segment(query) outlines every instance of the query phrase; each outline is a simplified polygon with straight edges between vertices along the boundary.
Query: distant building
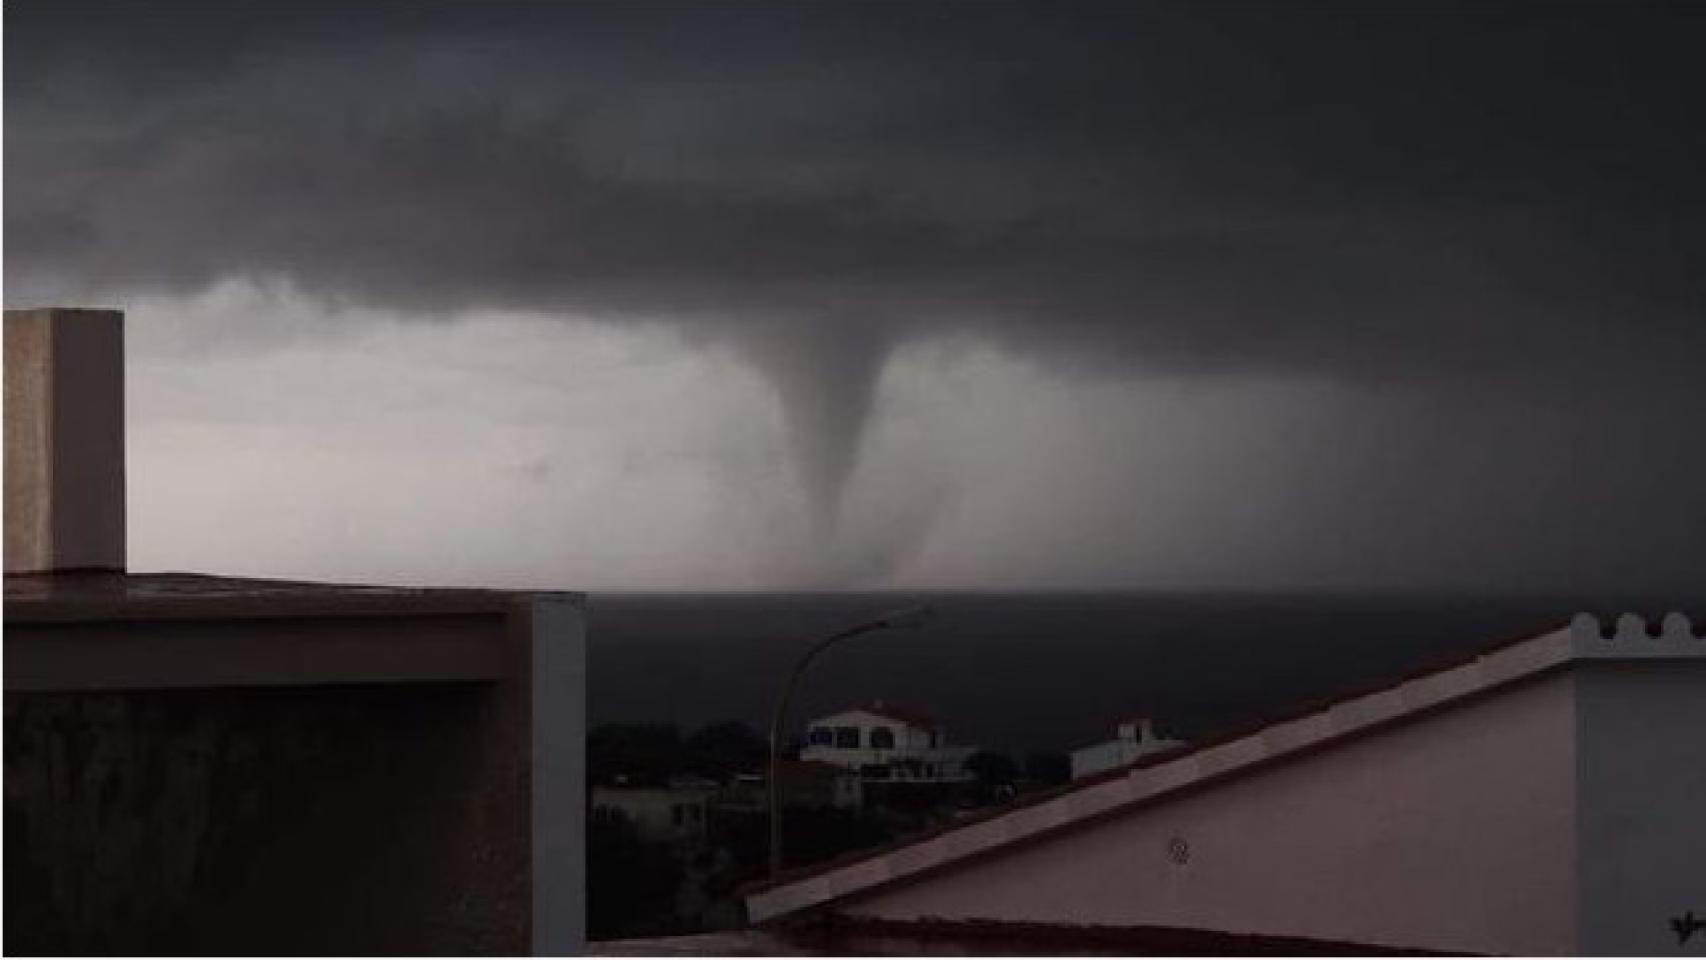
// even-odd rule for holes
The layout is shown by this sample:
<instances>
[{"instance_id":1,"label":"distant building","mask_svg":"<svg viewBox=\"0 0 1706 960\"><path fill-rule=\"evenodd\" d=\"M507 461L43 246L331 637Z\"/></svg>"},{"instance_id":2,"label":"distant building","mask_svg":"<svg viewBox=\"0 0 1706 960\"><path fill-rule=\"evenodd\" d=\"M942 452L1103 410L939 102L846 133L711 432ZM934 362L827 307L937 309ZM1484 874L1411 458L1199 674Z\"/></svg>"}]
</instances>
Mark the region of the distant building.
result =
<instances>
[{"instance_id":1,"label":"distant building","mask_svg":"<svg viewBox=\"0 0 1706 960\"><path fill-rule=\"evenodd\" d=\"M1072 778L1075 780L1128 764L1151 754L1184 747L1184 741L1157 735L1152 719L1140 717L1121 721L1116 727L1116 739L1073 750L1070 756Z\"/></svg>"},{"instance_id":2,"label":"distant building","mask_svg":"<svg viewBox=\"0 0 1706 960\"><path fill-rule=\"evenodd\" d=\"M943 726L923 714L886 706L881 700L868 707L851 709L810 721L806 733L806 744L799 755L803 761L818 761L857 771L862 781L899 781L919 783L957 783L972 779L963 764L978 749L974 747L949 745Z\"/></svg>"},{"instance_id":3,"label":"distant building","mask_svg":"<svg viewBox=\"0 0 1706 960\"><path fill-rule=\"evenodd\" d=\"M1706 815L1706 638L1684 613L1670 613L1660 624L1626 613L1610 628L1592 615L1381 689L1354 694L1257 729L1136 761L923 836L761 886L747 896L748 916L771 934L805 928L873 930L924 953L915 937L1041 939L1088 935L1135 953L1146 944L1239 952L1238 937L1297 953L1315 943L1360 945L1358 952L1392 949L1519 955L1702 955L1706 950Z\"/></svg>"},{"instance_id":4,"label":"distant building","mask_svg":"<svg viewBox=\"0 0 1706 960\"><path fill-rule=\"evenodd\" d=\"M591 806L595 812L602 810L615 811L632 821L641 837L651 841L684 844L701 844L706 838L709 807L721 786L714 781L698 778L676 778L664 786L598 786L593 789Z\"/></svg>"},{"instance_id":5,"label":"distant building","mask_svg":"<svg viewBox=\"0 0 1706 960\"><path fill-rule=\"evenodd\" d=\"M859 809L863 803L864 794L862 781L857 771L821 761L782 761L781 777L785 807ZM769 807L765 777L760 774L735 775L718 794L713 805L721 809L733 811L763 811Z\"/></svg>"}]
</instances>

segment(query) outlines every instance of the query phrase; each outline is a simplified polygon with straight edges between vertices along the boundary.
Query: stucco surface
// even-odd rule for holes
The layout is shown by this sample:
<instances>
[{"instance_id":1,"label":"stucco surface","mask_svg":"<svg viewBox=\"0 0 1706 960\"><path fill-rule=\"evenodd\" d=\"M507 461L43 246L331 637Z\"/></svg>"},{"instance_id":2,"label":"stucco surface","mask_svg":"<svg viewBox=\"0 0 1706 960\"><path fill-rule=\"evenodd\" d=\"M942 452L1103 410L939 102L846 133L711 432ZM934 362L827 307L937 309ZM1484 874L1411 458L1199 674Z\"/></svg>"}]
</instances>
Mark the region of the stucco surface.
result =
<instances>
[{"instance_id":1,"label":"stucco surface","mask_svg":"<svg viewBox=\"0 0 1706 960\"><path fill-rule=\"evenodd\" d=\"M1033 844L1020 844L839 905L841 914L901 920L998 918L1013 922L1166 926L1451 950L1549 954L1570 952L1574 944L1575 757L1573 679L1556 674L1279 764L1124 812Z\"/></svg>"},{"instance_id":2,"label":"stucco surface","mask_svg":"<svg viewBox=\"0 0 1706 960\"><path fill-rule=\"evenodd\" d=\"M1706 923L1706 658L1595 663L1579 680L1581 803L1580 953L1706 956L1706 929L1696 930L1683 940L1671 923L1689 913Z\"/></svg>"}]
</instances>

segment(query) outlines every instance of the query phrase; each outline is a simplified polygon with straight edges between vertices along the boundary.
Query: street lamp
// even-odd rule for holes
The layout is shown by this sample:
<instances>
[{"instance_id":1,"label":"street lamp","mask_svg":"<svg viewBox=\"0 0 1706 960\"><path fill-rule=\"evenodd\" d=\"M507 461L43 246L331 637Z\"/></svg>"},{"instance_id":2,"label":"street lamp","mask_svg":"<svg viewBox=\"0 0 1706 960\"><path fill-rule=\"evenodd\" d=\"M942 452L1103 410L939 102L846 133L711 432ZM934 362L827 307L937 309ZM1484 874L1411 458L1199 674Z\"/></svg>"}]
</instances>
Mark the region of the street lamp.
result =
<instances>
[{"instance_id":1,"label":"street lamp","mask_svg":"<svg viewBox=\"0 0 1706 960\"><path fill-rule=\"evenodd\" d=\"M878 618L837 632L814 642L795 663L774 704L769 734L769 758L768 787L770 814L769 872L772 880L779 876L782 868L782 792L780 780L780 766L783 730L789 705L798 679L813 659L836 643L863 634L886 629L909 629L923 625L935 615L933 609L923 604L897 610Z\"/></svg>"}]
</instances>

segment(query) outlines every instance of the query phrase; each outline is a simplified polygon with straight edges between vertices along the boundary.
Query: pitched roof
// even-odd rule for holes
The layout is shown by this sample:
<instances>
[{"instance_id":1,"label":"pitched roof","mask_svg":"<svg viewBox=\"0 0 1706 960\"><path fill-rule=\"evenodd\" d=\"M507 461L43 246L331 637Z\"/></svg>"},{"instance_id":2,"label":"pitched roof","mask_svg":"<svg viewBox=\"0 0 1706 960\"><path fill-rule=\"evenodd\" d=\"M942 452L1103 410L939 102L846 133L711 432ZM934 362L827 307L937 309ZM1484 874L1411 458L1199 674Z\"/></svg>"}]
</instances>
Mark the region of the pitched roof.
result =
<instances>
[{"instance_id":1,"label":"pitched roof","mask_svg":"<svg viewBox=\"0 0 1706 960\"><path fill-rule=\"evenodd\" d=\"M867 704L850 707L827 716L836 716L847 713L862 712L917 727L929 729L937 729L942 725L931 716L923 712L889 705L880 699Z\"/></svg>"},{"instance_id":2,"label":"pitched roof","mask_svg":"<svg viewBox=\"0 0 1706 960\"><path fill-rule=\"evenodd\" d=\"M933 728L941 726L938 720L923 712L889 705L880 700L861 708L867 712L918 727Z\"/></svg>"},{"instance_id":3,"label":"pitched roof","mask_svg":"<svg viewBox=\"0 0 1706 960\"><path fill-rule=\"evenodd\" d=\"M1030 842L1182 791L1248 772L1431 713L1458 702L1551 673L1580 660L1638 658L1706 658L1706 640L1683 614L1671 613L1654 629L1647 619L1629 613L1618 617L1612 630L1591 614L1578 614L1571 623L1544 634L1505 641L1374 688L1357 691L1306 707L1279 719L1212 740L1157 752L1050 792L1039 794L890 844L784 874L779 880L754 885L747 894L748 915L756 923L783 917L935 871L1008 845Z\"/></svg>"}]
</instances>

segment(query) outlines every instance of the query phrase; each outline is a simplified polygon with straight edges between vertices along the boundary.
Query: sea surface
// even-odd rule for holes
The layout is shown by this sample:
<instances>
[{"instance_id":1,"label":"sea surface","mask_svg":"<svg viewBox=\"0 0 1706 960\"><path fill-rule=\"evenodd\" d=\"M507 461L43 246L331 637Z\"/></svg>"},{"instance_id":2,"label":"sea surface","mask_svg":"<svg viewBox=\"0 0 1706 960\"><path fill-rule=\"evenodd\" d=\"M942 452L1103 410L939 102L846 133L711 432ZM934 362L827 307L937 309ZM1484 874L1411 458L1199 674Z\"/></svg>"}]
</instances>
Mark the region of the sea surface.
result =
<instances>
[{"instance_id":1,"label":"sea surface","mask_svg":"<svg viewBox=\"0 0 1706 960\"><path fill-rule=\"evenodd\" d=\"M589 722L674 722L686 732L711 721L738 719L763 732L776 693L794 658L815 638L909 604L928 603L937 615L920 628L868 633L829 650L811 666L797 692L792 717L796 731L805 718L876 699L932 715L946 725L952 740L1016 753L1069 749L1109 738L1119 718L1152 715L1165 732L1197 740L1292 711L1305 704L1400 678L1413 671L1564 625L1579 609L1611 614L1627 609L1656 617L1674 608L1702 617L1703 597L1484 597L1402 595L1273 595L1112 593L797 593L793 594L594 594L590 599Z\"/></svg>"}]
</instances>

